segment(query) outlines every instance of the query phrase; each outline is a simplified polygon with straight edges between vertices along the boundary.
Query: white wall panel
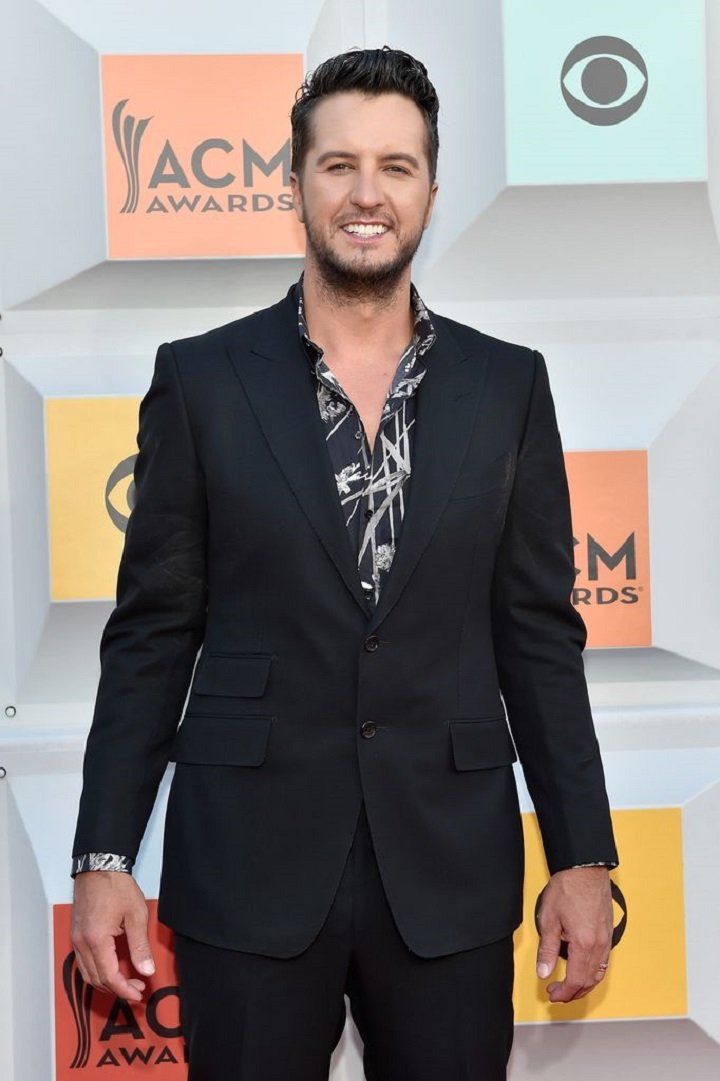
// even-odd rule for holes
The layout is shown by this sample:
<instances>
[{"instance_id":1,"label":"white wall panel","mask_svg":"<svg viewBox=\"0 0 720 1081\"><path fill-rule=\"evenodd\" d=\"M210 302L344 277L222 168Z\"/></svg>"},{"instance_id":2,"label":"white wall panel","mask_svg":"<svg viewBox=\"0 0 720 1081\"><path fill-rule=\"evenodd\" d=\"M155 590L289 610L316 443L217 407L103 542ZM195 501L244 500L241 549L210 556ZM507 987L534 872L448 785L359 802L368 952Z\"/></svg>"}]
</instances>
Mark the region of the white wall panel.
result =
<instances>
[{"instance_id":1,"label":"white wall panel","mask_svg":"<svg viewBox=\"0 0 720 1081\"><path fill-rule=\"evenodd\" d=\"M144 0L103 0L102 4L90 0L42 0L43 5L100 53L229 53L302 52L311 26L323 7L323 0L276 0L270 5L229 4L227 0L205 0L201 8L191 0L153 0L151 10Z\"/></svg>"},{"instance_id":2,"label":"white wall panel","mask_svg":"<svg viewBox=\"0 0 720 1081\"><path fill-rule=\"evenodd\" d=\"M0 186L3 192L0 221L3 238L1 293L3 306L10 306L101 261L105 257L104 196L101 156L99 70L97 53L34 0L6 0L3 6L4 61L0 67L0 111L5 151L0 157Z\"/></svg>"},{"instance_id":3,"label":"white wall panel","mask_svg":"<svg viewBox=\"0 0 720 1081\"><path fill-rule=\"evenodd\" d=\"M718 406L720 402L720 362L683 403L652 445L649 457L651 558L654 582L654 640L657 645L709 665L720 667L720 624L717 599L720 594L720 562L717 557L720 534L720 428L718 424Z\"/></svg>"},{"instance_id":4,"label":"white wall panel","mask_svg":"<svg viewBox=\"0 0 720 1081\"><path fill-rule=\"evenodd\" d=\"M440 99L439 137L440 151L438 170L439 192L432 223L417 258L417 266L421 274L456 240L477 216L493 203L506 184L503 54L502 45L502 6L499 0L454 0L451 11L443 4L424 5L420 14L414 0L387 0L387 43L416 55L426 64Z\"/></svg>"},{"instance_id":5,"label":"white wall panel","mask_svg":"<svg viewBox=\"0 0 720 1081\"><path fill-rule=\"evenodd\" d=\"M687 949L688 989L688 1015L702 1027L710 1037L720 1044L720 1012L717 1007L717 975L720 970L720 937L717 932L718 918L718 899L720 895L720 835L717 828L720 817L720 782L710 783L685 806L683 816L683 837L686 883L686 911L689 930Z\"/></svg>"}]
</instances>

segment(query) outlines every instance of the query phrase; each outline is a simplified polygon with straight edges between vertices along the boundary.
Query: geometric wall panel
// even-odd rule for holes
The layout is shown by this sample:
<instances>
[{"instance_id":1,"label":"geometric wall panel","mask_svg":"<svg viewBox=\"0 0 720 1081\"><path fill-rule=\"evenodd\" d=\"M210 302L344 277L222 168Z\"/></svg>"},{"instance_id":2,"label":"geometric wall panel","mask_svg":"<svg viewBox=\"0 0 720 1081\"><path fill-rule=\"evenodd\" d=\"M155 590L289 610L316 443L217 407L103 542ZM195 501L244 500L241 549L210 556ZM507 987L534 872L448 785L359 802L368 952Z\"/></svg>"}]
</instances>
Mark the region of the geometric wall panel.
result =
<instances>
[{"instance_id":1,"label":"geometric wall panel","mask_svg":"<svg viewBox=\"0 0 720 1081\"><path fill-rule=\"evenodd\" d=\"M132 471L134 459L130 433L137 431L138 398L113 396L104 398L50 398L45 401L50 543L51 597L52 601L107 598L114 595L118 564L123 545L125 524L133 503Z\"/></svg>"},{"instance_id":2,"label":"geometric wall panel","mask_svg":"<svg viewBox=\"0 0 720 1081\"><path fill-rule=\"evenodd\" d=\"M574 0L550 0L542 4L505 0L505 40L508 179L509 185L679 181L705 178L707 172L705 118L704 5L700 0L686 0L681 4L659 4L654 0L606 0L601 4L579 4Z\"/></svg>"},{"instance_id":3,"label":"geometric wall panel","mask_svg":"<svg viewBox=\"0 0 720 1081\"><path fill-rule=\"evenodd\" d=\"M156 920L156 901L150 901L149 936L157 973L147 982L147 991L141 1003L126 1003L109 994L102 994L82 981L70 942L71 904L54 904L53 921L55 995L55 1033L56 1081L72 1081L80 1068L84 1079L106 1077L105 1067L113 1067L112 1077L135 1078L146 1075L148 1068L152 1066L152 1076L160 1081L179 1081L186 1077L185 1050L179 1018L178 982L172 950L172 933ZM133 972L123 940L119 947L121 969L128 978Z\"/></svg>"},{"instance_id":4,"label":"geometric wall panel","mask_svg":"<svg viewBox=\"0 0 720 1081\"><path fill-rule=\"evenodd\" d=\"M720 593L720 484L720 427L717 420L720 407L720 367L718 363L677 409L649 448L651 552L655 581L653 600L654 644L707 665L720 667L720 619L718 615L718 597Z\"/></svg>"},{"instance_id":5,"label":"geometric wall panel","mask_svg":"<svg viewBox=\"0 0 720 1081\"><path fill-rule=\"evenodd\" d=\"M526 853L525 898L524 922L515 939L515 1005L517 1022L624 1019L646 1017L681 1017L687 1015L686 960L683 883L682 814L680 807L613 810L613 825L622 865L612 872L612 879L619 887L629 910L626 929L611 956L611 972L590 997L566 1005L550 1004L544 989L549 981L539 982L535 974L537 939L533 918L536 898L548 879L535 815L523 815ZM565 963L560 960L552 979L564 978ZM622 912L615 904L615 925L621 920Z\"/></svg>"},{"instance_id":6,"label":"geometric wall panel","mask_svg":"<svg viewBox=\"0 0 720 1081\"><path fill-rule=\"evenodd\" d=\"M651 640L650 580L648 529L647 453L643 451L588 451L565 453L571 499L577 571L573 600L588 627L588 643L592 647L650 646Z\"/></svg>"},{"instance_id":7,"label":"geometric wall panel","mask_svg":"<svg viewBox=\"0 0 720 1081\"><path fill-rule=\"evenodd\" d=\"M107 187L108 254L110 258L142 258L297 255L303 251L303 233L294 213L288 189L290 168L289 105L303 76L302 55L208 55L164 56L103 56L102 71L105 159Z\"/></svg>"}]
</instances>

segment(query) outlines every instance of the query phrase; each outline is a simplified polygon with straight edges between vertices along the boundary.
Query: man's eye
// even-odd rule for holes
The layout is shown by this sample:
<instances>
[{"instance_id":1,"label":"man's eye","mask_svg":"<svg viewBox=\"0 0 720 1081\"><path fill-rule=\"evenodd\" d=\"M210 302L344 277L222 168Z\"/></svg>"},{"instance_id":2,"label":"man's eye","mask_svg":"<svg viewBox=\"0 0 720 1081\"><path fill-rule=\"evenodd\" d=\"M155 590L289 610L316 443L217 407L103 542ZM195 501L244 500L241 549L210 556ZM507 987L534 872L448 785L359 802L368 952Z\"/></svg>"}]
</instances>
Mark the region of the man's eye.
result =
<instances>
[{"instance_id":1,"label":"man's eye","mask_svg":"<svg viewBox=\"0 0 720 1081\"><path fill-rule=\"evenodd\" d=\"M349 167L348 163L343 162L339 162L330 166L331 171L339 170L343 170Z\"/></svg>"},{"instance_id":2,"label":"man's eye","mask_svg":"<svg viewBox=\"0 0 720 1081\"><path fill-rule=\"evenodd\" d=\"M403 167L396 165L392 165L388 168L392 171L398 172L409 176L409 170Z\"/></svg>"}]
</instances>

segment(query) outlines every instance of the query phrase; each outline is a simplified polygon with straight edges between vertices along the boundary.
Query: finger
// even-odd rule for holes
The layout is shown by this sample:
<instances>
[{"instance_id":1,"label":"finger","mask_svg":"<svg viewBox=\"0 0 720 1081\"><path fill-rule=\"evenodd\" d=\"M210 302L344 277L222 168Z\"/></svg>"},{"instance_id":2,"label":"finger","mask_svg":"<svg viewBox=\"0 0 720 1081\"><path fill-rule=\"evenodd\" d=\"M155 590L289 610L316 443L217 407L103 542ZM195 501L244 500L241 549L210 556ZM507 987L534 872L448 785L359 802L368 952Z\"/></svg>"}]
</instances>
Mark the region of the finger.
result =
<instances>
[{"instance_id":1,"label":"finger","mask_svg":"<svg viewBox=\"0 0 720 1081\"><path fill-rule=\"evenodd\" d=\"M558 959L562 941L559 927L555 929L542 931L537 953L536 972L539 979L546 979L550 977L556 966Z\"/></svg>"},{"instance_id":2,"label":"finger","mask_svg":"<svg viewBox=\"0 0 720 1081\"><path fill-rule=\"evenodd\" d=\"M77 965L83 980L87 985L94 985L94 980L87 966L86 966L77 947L75 950L75 957Z\"/></svg>"},{"instance_id":3,"label":"finger","mask_svg":"<svg viewBox=\"0 0 720 1081\"><path fill-rule=\"evenodd\" d=\"M148 920L147 913L147 907L143 901L132 912L126 916L124 923L128 946L132 963L136 971L146 976L151 976L155 971L155 965L147 933Z\"/></svg>"},{"instance_id":4,"label":"finger","mask_svg":"<svg viewBox=\"0 0 720 1081\"><path fill-rule=\"evenodd\" d=\"M599 983L606 977L609 966L609 962L605 961L599 965L596 974L596 982Z\"/></svg>"},{"instance_id":5,"label":"finger","mask_svg":"<svg viewBox=\"0 0 720 1081\"><path fill-rule=\"evenodd\" d=\"M102 987L121 998L129 1001L138 1002L142 1000L142 991L144 987L142 981L134 980L130 982L122 973L119 967L114 938L110 935L99 940L93 951L93 955Z\"/></svg>"},{"instance_id":6,"label":"finger","mask_svg":"<svg viewBox=\"0 0 720 1081\"><path fill-rule=\"evenodd\" d=\"M75 955L83 980L88 984L98 989L102 989L99 976L94 961L91 950L83 937L79 936L73 935L73 944L75 951Z\"/></svg>"},{"instance_id":7,"label":"finger","mask_svg":"<svg viewBox=\"0 0 720 1081\"><path fill-rule=\"evenodd\" d=\"M569 1002L576 998L580 992L589 990L595 985L594 974L591 967L591 955L594 945L571 942L568 947L568 961L564 980L549 985L547 989L551 1001ZM593 967L597 972L597 963Z\"/></svg>"}]
</instances>

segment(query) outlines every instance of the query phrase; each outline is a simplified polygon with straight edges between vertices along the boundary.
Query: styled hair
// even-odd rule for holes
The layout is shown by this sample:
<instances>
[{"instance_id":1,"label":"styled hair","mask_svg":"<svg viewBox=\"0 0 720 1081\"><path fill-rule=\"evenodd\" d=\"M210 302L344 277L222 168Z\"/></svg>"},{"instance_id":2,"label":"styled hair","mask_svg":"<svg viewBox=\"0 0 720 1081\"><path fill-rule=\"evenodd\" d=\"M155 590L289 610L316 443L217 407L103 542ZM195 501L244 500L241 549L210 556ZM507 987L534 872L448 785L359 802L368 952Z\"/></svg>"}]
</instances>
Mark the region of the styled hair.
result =
<instances>
[{"instance_id":1,"label":"styled hair","mask_svg":"<svg viewBox=\"0 0 720 1081\"><path fill-rule=\"evenodd\" d=\"M439 145L437 121L439 109L438 97L424 64L405 52L385 46L380 49L356 49L329 58L308 74L298 91L290 114L292 133L291 169L299 175L312 141L311 119L314 108L322 98L340 92L357 91L370 96L378 96L384 93L398 93L412 100L423 114L427 132L426 149L431 180L436 176Z\"/></svg>"}]
</instances>

